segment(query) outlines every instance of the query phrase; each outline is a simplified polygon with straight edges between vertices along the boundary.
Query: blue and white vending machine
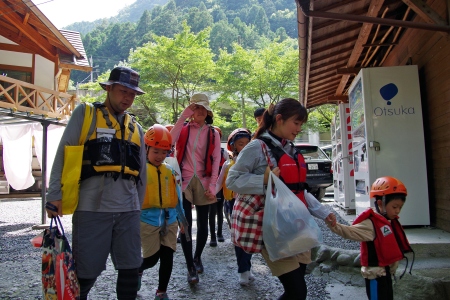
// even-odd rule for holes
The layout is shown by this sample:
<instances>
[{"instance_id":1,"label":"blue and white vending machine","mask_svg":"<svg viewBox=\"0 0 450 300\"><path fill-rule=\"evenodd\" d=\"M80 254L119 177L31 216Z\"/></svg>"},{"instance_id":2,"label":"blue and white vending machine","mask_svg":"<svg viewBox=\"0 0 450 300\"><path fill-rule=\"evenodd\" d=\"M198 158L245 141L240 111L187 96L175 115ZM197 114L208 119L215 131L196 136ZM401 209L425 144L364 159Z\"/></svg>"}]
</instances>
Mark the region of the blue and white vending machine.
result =
<instances>
[{"instance_id":1,"label":"blue and white vending machine","mask_svg":"<svg viewBox=\"0 0 450 300\"><path fill-rule=\"evenodd\" d=\"M356 214L360 214L368 207L374 207L374 200L369 198L369 194L372 183L379 177L386 176L396 177L404 183L408 193L405 204L400 214L400 221L402 225L430 225L427 175L422 110L417 65L404 66L368 68L362 69L353 81L349 89L349 98L353 143Z\"/></svg>"}]
</instances>

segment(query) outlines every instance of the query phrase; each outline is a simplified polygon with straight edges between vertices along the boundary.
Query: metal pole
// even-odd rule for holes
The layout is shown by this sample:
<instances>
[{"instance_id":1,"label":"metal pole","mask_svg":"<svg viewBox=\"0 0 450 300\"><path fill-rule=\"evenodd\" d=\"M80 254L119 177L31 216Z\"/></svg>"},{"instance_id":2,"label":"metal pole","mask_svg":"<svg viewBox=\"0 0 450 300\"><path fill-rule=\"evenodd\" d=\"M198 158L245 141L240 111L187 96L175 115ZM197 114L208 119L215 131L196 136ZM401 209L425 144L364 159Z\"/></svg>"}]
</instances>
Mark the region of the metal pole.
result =
<instances>
[{"instance_id":1,"label":"metal pole","mask_svg":"<svg viewBox=\"0 0 450 300\"><path fill-rule=\"evenodd\" d=\"M43 151L42 156L42 164L41 168L42 172L42 184L41 188L42 206L42 223L40 224L46 224L46 212L45 208L46 198L46 184L47 162L47 131L49 123L45 122L42 122L43 132L43 136L42 147Z\"/></svg>"}]
</instances>

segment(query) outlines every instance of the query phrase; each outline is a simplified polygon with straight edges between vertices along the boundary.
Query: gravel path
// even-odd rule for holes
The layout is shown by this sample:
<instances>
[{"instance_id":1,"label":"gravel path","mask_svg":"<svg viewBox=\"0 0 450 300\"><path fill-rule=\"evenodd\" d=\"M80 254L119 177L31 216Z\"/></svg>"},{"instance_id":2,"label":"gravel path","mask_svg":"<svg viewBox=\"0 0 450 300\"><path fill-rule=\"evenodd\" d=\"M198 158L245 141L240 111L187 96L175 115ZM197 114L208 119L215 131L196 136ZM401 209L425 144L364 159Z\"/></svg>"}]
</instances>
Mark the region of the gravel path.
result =
<instances>
[{"instance_id":1,"label":"gravel path","mask_svg":"<svg viewBox=\"0 0 450 300\"><path fill-rule=\"evenodd\" d=\"M209 239L202 256L205 272L200 275L200 283L194 287L190 287L186 281L186 270L184 258L179 243L174 258L174 267L168 290L169 298L174 299L277 299L282 293L283 289L277 278L272 276L261 255L254 255L252 261L252 271L257 279L249 287L241 287L238 283L237 267L233 247L230 241L230 234L225 220L224 222L224 236L226 241L214 248L209 246ZM7 201L3 199L0 203L0 299L41 299L40 250L31 246L29 240L40 232L30 228L34 225L40 224L41 212L41 200L34 198L20 201ZM107 268L98 279L90 294L90 299L115 299L115 283L117 275L111 263L108 259ZM153 268L145 271L142 282L142 287L138 294L138 299L152 299L157 286L159 263ZM325 289L327 282L324 278L307 274L306 279L308 287L308 299L330 299ZM322 220L316 220L323 231L324 245L346 249L359 249L358 243L342 239L328 230ZM70 241L72 231L71 216L64 216L62 222ZM339 222L346 222L336 213ZM195 233L195 221L193 230Z\"/></svg>"}]
</instances>

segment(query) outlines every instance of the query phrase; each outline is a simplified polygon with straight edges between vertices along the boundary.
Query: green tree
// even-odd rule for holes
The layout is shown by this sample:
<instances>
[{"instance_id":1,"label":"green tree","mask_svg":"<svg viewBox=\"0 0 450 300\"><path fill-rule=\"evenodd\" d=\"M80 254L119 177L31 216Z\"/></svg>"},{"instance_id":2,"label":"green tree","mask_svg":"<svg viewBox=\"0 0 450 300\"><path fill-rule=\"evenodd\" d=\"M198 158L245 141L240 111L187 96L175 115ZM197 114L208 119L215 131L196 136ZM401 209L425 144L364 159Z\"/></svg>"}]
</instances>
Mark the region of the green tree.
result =
<instances>
[{"instance_id":1,"label":"green tree","mask_svg":"<svg viewBox=\"0 0 450 300\"><path fill-rule=\"evenodd\" d=\"M155 42L146 44L142 47L138 48L130 54L130 60L132 67L140 71L142 85L147 94L141 97L139 103L148 109L150 115L156 111L163 112L158 117L168 122L172 123L176 121L182 109L186 107L189 97L197 91L204 90L208 90L214 70L213 54L208 46L210 29L205 29L197 34L193 33L187 24L184 21L182 25L183 30L172 38L153 35Z\"/></svg>"},{"instance_id":2,"label":"green tree","mask_svg":"<svg viewBox=\"0 0 450 300\"><path fill-rule=\"evenodd\" d=\"M232 43L238 40L239 34L238 36L238 31L225 20L223 20L213 24L210 35L210 46L214 54L217 55L219 54L221 49L225 49L226 51L231 52L232 50Z\"/></svg>"},{"instance_id":3,"label":"green tree","mask_svg":"<svg viewBox=\"0 0 450 300\"><path fill-rule=\"evenodd\" d=\"M206 28L212 26L213 22L213 18L212 16L208 11L204 3L202 1L197 9L194 7L189 9L189 12L187 18L187 23L191 28L191 30L195 33L197 33Z\"/></svg>"},{"instance_id":4,"label":"green tree","mask_svg":"<svg viewBox=\"0 0 450 300\"><path fill-rule=\"evenodd\" d=\"M330 125L332 122L334 117L338 112L338 106L333 104L328 104L324 105L318 106L309 110L308 118L308 122L302 126L303 130L309 130L313 132L317 132L321 133L330 131Z\"/></svg>"},{"instance_id":5,"label":"green tree","mask_svg":"<svg viewBox=\"0 0 450 300\"><path fill-rule=\"evenodd\" d=\"M149 39L148 33L151 33L151 15L149 11L145 10L140 19L137 25L135 33L135 40L137 41L137 45L142 45L150 40Z\"/></svg>"},{"instance_id":6,"label":"green tree","mask_svg":"<svg viewBox=\"0 0 450 300\"><path fill-rule=\"evenodd\" d=\"M174 1L169 1L161 10L157 16L152 16L152 21L151 26L152 30L156 35L161 36L172 37L182 29L178 21L177 14L177 10L176 5Z\"/></svg>"},{"instance_id":7,"label":"green tree","mask_svg":"<svg viewBox=\"0 0 450 300\"><path fill-rule=\"evenodd\" d=\"M293 45L292 40L282 42L273 41L269 43L263 48L256 51L253 66L253 71L249 77L250 83L248 93L248 97L254 101L259 106L266 107L271 103L275 103L283 98L290 97L297 98L298 94L298 50Z\"/></svg>"},{"instance_id":8,"label":"green tree","mask_svg":"<svg viewBox=\"0 0 450 300\"><path fill-rule=\"evenodd\" d=\"M219 59L217 62L217 71L216 80L218 92L221 92L226 99L233 100L238 104L233 107L237 110L233 115L233 119L239 122L236 124L242 124L242 127L247 127L247 119L248 111L246 103L246 98L248 93L250 81L248 80L251 75L255 56L252 50L246 50L237 44L235 42L233 54L221 49Z\"/></svg>"},{"instance_id":9,"label":"green tree","mask_svg":"<svg viewBox=\"0 0 450 300\"><path fill-rule=\"evenodd\" d=\"M298 94L298 52L295 48L292 39L281 43L274 41L269 43L261 49L255 50L246 50L235 42L233 52L229 53L223 50L221 52L217 64L216 86L217 92L222 93L224 97L234 100L237 104L235 112L232 120L239 123L243 126L252 128L253 117L247 120L247 116L252 116L255 107L268 107L269 104L277 102L283 98L290 97L296 98Z\"/></svg>"}]
</instances>

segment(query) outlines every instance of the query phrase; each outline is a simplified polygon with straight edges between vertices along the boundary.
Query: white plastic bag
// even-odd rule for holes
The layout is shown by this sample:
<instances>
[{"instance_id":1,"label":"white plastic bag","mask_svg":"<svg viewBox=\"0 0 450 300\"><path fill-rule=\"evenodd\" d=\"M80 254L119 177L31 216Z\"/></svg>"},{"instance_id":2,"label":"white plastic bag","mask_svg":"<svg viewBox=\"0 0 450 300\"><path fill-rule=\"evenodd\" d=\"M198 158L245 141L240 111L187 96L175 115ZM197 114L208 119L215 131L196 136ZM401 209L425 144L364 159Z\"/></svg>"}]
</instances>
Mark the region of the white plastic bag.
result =
<instances>
[{"instance_id":1,"label":"white plastic bag","mask_svg":"<svg viewBox=\"0 0 450 300\"><path fill-rule=\"evenodd\" d=\"M301 253L319 245L322 241L322 232L304 204L280 179L271 172L269 178L266 194L263 222L263 237L264 245L268 252L270 260L274 261Z\"/></svg>"}]
</instances>

